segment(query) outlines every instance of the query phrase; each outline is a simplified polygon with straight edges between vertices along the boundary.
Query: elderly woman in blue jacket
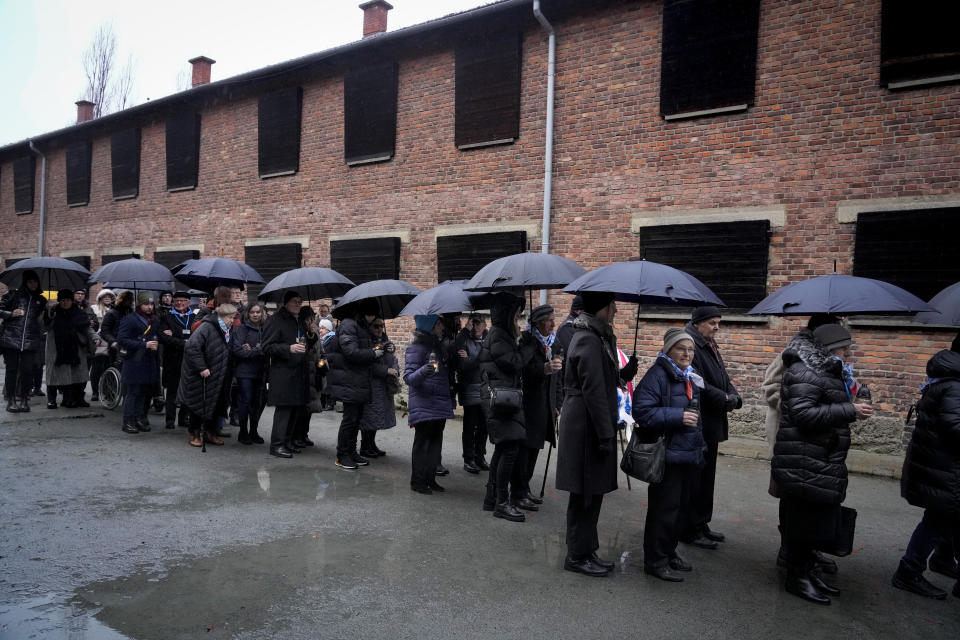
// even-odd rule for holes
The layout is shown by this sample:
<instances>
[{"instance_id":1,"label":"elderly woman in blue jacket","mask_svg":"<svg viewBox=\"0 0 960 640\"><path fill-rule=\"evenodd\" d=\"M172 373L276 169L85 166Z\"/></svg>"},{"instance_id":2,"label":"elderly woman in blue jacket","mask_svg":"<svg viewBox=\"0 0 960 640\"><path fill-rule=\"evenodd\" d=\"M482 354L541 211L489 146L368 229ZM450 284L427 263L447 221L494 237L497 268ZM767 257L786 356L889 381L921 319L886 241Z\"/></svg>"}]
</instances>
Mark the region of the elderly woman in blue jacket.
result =
<instances>
[{"instance_id":1,"label":"elderly woman in blue jacket","mask_svg":"<svg viewBox=\"0 0 960 640\"><path fill-rule=\"evenodd\" d=\"M666 464L662 482L650 485L648 492L648 508L644 533L644 572L663 580L676 583L684 580L676 571L689 572L693 567L677 554L681 508L687 502L699 468L704 465L706 446L698 409L703 380L691 368L695 347L693 340L682 328L671 328L666 333L661 351L634 391L632 412L643 439L650 443L663 435L666 448Z\"/></svg>"},{"instance_id":2,"label":"elderly woman in blue jacket","mask_svg":"<svg viewBox=\"0 0 960 640\"><path fill-rule=\"evenodd\" d=\"M403 378L409 389L409 424L415 431L412 454L411 490L426 494L445 490L435 480L436 469L440 462L442 439L445 420L453 417L454 400L451 394L447 364L442 361L441 338L443 334L443 326L438 315L416 315L415 320L416 327L412 341L405 353L405 365Z\"/></svg>"}]
</instances>

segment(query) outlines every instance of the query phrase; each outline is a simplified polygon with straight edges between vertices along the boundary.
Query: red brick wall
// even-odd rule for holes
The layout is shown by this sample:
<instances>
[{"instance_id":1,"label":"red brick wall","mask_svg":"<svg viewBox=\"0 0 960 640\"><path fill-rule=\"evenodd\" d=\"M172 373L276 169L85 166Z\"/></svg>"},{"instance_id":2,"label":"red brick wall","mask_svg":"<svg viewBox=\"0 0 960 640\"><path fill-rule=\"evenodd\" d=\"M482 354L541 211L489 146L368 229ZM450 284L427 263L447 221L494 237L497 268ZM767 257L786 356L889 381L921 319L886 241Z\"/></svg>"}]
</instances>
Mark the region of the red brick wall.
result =
<instances>
[{"instance_id":1,"label":"red brick wall","mask_svg":"<svg viewBox=\"0 0 960 640\"><path fill-rule=\"evenodd\" d=\"M795 280L832 271L835 259L841 272L851 272L854 228L837 222L836 203L842 200L960 193L960 88L955 85L891 92L879 86L880 0L855 2L767 0L762 3L755 105L748 112L667 123L658 115L661 3L631 2L557 25L556 145L551 249L590 268L637 255L637 239L630 231L631 215L651 209L678 210L777 205L786 207L786 227L775 228L770 248L768 292ZM328 234L408 228L411 241L402 247L402 277L424 287L436 282L435 225L540 222L547 39L540 30L529 30L524 38L521 135L515 144L461 152L454 148L454 63L452 50L400 58L397 154L391 162L350 168L343 163L342 77L331 77L304 84L301 168L295 176L261 180L257 173L257 105L255 97L203 110L198 189L170 194L165 191L164 122L143 123L140 197L115 203L111 197L109 137L94 139L92 199L88 207L66 208L63 150L48 155L47 253L94 248L93 266L113 246L146 246L148 258L157 245L203 242L205 254L242 258L245 239L307 234L312 239L303 256L307 265L329 265ZM924 330L854 329L859 372L875 391L875 402L887 412L901 411L912 400L927 357L953 339L951 333ZM802 321L773 319L767 324L726 323L720 340L736 383L751 400L767 365ZM33 215L14 217L11 162L0 167L1 256L34 248L40 199ZM640 352L652 357L669 322L643 322ZM621 340L630 348L634 309L625 305L617 321ZM569 298L556 294L550 298L565 310ZM391 332L398 338L410 328L407 322Z\"/></svg>"}]
</instances>

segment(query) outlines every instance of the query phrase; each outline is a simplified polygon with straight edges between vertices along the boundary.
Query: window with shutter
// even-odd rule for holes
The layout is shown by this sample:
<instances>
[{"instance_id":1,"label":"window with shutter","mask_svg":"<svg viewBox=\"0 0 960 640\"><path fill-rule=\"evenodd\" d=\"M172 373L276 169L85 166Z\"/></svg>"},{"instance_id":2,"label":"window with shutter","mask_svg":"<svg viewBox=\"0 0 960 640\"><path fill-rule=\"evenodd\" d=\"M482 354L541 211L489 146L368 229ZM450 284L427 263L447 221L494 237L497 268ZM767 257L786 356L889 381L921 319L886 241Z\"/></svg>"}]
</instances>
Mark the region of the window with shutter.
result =
<instances>
[{"instance_id":1,"label":"window with shutter","mask_svg":"<svg viewBox=\"0 0 960 640\"><path fill-rule=\"evenodd\" d=\"M263 278L266 284L284 272L302 267L302 246L298 243L285 243L269 245L246 246L244 262L257 271ZM247 302L254 302L265 285L256 284L247 284Z\"/></svg>"},{"instance_id":2,"label":"window with shutter","mask_svg":"<svg viewBox=\"0 0 960 640\"><path fill-rule=\"evenodd\" d=\"M857 216L854 254L853 275L884 280L903 288L927 301L944 288L960 280L960 263L957 259L957 239L960 235L960 207L933 209L862 213Z\"/></svg>"},{"instance_id":3,"label":"window with shutter","mask_svg":"<svg viewBox=\"0 0 960 640\"><path fill-rule=\"evenodd\" d=\"M766 220L738 222L683 224L644 227L640 228L640 255L650 261L665 264L689 273L703 282L733 311L747 311L766 296L770 221Z\"/></svg>"},{"instance_id":4,"label":"window with shutter","mask_svg":"<svg viewBox=\"0 0 960 640\"><path fill-rule=\"evenodd\" d=\"M891 89L907 88L921 85L960 81L960 3L955 0L882 0L881 19L881 83Z\"/></svg>"},{"instance_id":5,"label":"window with shutter","mask_svg":"<svg viewBox=\"0 0 960 640\"><path fill-rule=\"evenodd\" d=\"M398 66L395 61L350 72L344 78L344 150L345 162L349 165L355 165L390 160L395 152L397 112Z\"/></svg>"},{"instance_id":6,"label":"window with shutter","mask_svg":"<svg viewBox=\"0 0 960 640\"><path fill-rule=\"evenodd\" d=\"M140 171L141 130L137 128L133 128L118 132L111 136L111 158L112 192L115 199L134 198L138 196Z\"/></svg>"},{"instance_id":7,"label":"window with shutter","mask_svg":"<svg viewBox=\"0 0 960 640\"><path fill-rule=\"evenodd\" d=\"M91 264L91 257L88 255L82 255L78 256L69 256L64 258L71 261L72 261L84 267L89 271Z\"/></svg>"},{"instance_id":8,"label":"window with shutter","mask_svg":"<svg viewBox=\"0 0 960 640\"><path fill-rule=\"evenodd\" d=\"M400 269L400 253L401 241L399 237L387 237L350 240L338 240L330 242L331 268L358 284L380 279L399 279Z\"/></svg>"},{"instance_id":9,"label":"window with shutter","mask_svg":"<svg viewBox=\"0 0 960 640\"><path fill-rule=\"evenodd\" d=\"M302 91L301 87L291 87L270 92L260 97L258 108L258 166L260 178L266 178L294 174L299 170L301 127Z\"/></svg>"},{"instance_id":10,"label":"window with shutter","mask_svg":"<svg viewBox=\"0 0 960 640\"><path fill-rule=\"evenodd\" d=\"M743 110L754 103L759 14L759 0L665 0L663 11L661 77L661 113L667 120Z\"/></svg>"},{"instance_id":11,"label":"window with shutter","mask_svg":"<svg viewBox=\"0 0 960 640\"><path fill-rule=\"evenodd\" d=\"M27 155L15 159L13 164L14 178L14 191L15 213L20 214L30 213L33 211L34 193L35 169L35 159L33 155Z\"/></svg>"},{"instance_id":12,"label":"window with shutter","mask_svg":"<svg viewBox=\"0 0 960 640\"><path fill-rule=\"evenodd\" d=\"M101 257L101 266L114 262L127 259L134 258L138 259L141 258L140 254L134 253L124 253L122 254L106 254Z\"/></svg>"},{"instance_id":13,"label":"window with shutter","mask_svg":"<svg viewBox=\"0 0 960 640\"><path fill-rule=\"evenodd\" d=\"M196 250L173 250L169 251L155 251L153 257L153 261L166 267L169 269L189 259L199 259L201 253Z\"/></svg>"},{"instance_id":14,"label":"window with shutter","mask_svg":"<svg viewBox=\"0 0 960 640\"><path fill-rule=\"evenodd\" d=\"M455 54L455 145L461 149L513 142L519 137L520 117L521 63L521 47L522 35L518 30L498 33L492 33L464 41L457 46Z\"/></svg>"},{"instance_id":15,"label":"window with shutter","mask_svg":"<svg viewBox=\"0 0 960 640\"><path fill-rule=\"evenodd\" d=\"M502 257L524 252L527 247L526 231L513 231L481 234L443 236L437 237L437 262L438 282L471 278L489 262Z\"/></svg>"},{"instance_id":16,"label":"window with shutter","mask_svg":"<svg viewBox=\"0 0 960 640\"><path fill-rule=\"evenodd\" d=\"M187 112L169 118L166 123L166 152L167 186L168 191L176 191L196 188L198 181L200 135L201 117L199 113Z\"/></svg>"},{"instance_id":17,"label":"window with shutter","mask_svg":"<svg viewBox=\"0 0 960 640\"><path fill-rule=\"evenodd\" d=\"M90 188L92 145L88 140L71 144L66 150L66 170L67 204L71 206L80 206L88 204L90 196Z\"/></svg>"}]
</instances>

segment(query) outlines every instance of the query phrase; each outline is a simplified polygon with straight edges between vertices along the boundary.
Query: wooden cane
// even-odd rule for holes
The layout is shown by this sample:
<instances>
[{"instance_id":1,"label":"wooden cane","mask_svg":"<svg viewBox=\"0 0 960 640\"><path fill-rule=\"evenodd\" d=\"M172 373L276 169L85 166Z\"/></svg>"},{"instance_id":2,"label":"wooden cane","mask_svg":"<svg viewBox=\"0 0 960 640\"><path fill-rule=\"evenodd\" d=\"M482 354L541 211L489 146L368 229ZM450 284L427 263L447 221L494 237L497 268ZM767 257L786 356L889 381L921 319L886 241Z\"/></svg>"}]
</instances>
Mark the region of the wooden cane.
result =
<instances>
[{"instance_id":1,"label":"wooden cane","mask_svg":"<svg viewBox=\"0 0 960 640\"><path fill-rule=\"evenodd\" d=\"M624 437L624 429L618 429L619 440L620 444L622 458L625 454ZM632 491L631 482L630 476L625 474L627 479L628 491Z\"/></svg>"}]
</instances>

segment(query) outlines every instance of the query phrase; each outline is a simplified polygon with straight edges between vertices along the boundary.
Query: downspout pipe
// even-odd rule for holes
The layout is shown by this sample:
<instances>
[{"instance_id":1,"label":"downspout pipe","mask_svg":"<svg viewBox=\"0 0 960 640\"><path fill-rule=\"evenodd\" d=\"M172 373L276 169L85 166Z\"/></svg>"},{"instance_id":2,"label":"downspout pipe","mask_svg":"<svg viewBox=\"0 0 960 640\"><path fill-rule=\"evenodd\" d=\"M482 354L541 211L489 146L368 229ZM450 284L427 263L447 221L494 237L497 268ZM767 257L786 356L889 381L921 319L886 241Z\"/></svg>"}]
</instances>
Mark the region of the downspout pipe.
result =
<instances>
[{"instance_id":1,"label":"downspout pipe","mask_svg":"<svg viewBox=\"0 0 960 640\"><path fill-rule=\"evenodd\" d=\"M37 256L41 258L44 254L45 211L45 187L46 165L46 156L37 149L31 139L28 144L32 152L40 156L41 160L41 175L40 212L38 238L38 245Z\"/></svg>"},{"instance_id":2,"label":"downspout pipe","mask_svg":"<svg viewBox=\"0 0 960 640\"><path fill-rule=\"evenodd\" d=\"M555 30L543 14L540 7L540 0L533 0L533 13L536 18L548 35L547 103L546 108L545 143L544 176L543 213L542 224L542 240L541 251L546 254L550 252L550 232L552 201L552 171L554 116L554 96L556 43ZM547 304L547 290L540 290L540 304Z\"/></svg>"}]
</instances>

